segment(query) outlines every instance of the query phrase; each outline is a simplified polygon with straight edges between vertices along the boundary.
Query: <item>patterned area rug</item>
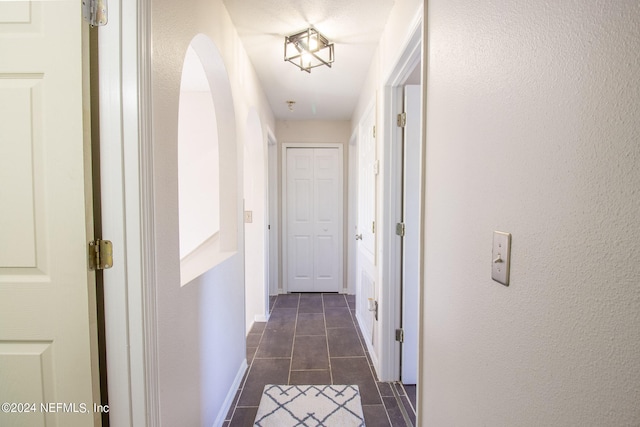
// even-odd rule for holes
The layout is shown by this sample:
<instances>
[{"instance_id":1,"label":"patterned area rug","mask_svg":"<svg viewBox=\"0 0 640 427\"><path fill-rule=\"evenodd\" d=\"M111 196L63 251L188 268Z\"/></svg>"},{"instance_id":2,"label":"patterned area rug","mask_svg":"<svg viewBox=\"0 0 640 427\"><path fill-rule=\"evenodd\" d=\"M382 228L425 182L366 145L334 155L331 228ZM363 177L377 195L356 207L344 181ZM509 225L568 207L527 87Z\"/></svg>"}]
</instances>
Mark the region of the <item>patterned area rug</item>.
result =
<instances>
[{"instance_id":1,"label":"patterned area rug","mask_svg":"<svg viewBox=\"0 0 640 427\"><path fill-rule=\"evenodd\" d=\"M265 427L288 427L292 426L309 427L334 427L365 426L358 386L350 385L266 385L264 389L254 424L254 426Z\"/></svg>"}]
</instances>

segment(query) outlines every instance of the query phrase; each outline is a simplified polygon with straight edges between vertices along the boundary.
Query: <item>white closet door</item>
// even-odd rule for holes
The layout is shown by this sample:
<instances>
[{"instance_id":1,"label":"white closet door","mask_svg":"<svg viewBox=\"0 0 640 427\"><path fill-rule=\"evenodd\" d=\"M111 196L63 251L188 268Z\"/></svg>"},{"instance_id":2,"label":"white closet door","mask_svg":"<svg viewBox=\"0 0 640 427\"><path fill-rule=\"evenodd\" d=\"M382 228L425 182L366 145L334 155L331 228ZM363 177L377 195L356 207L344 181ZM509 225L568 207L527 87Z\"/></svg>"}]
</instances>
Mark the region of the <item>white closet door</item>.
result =
<instances>
[{"instance_id":1,"label":"white closet door","mask_svg":"<svg viewBox=\"0 0 640 427\"><path fill-rule=\"evenodd\" d=\"M287 216L287 274L289 291L312 291L314 286L313 281L314 274L313 269L313 222L312 207L313 199L312 195L313 187L313 149L287 149L287 169L286 196L287 204L286 208Z\"/></svg>"},{"instance_id":2,"label":"white closet door","mask_svg":"<svg viewBox=\"0 0 640 427\"><path fill-rule=\"evenodd\" d=\"M286 153L287 162L286 177L287 251L287 291L292 292L337 292L342 290L343 249L342 232L343 218L342 155L341 150L334 148L287 148Z\"/></svg>"}]
</instances>

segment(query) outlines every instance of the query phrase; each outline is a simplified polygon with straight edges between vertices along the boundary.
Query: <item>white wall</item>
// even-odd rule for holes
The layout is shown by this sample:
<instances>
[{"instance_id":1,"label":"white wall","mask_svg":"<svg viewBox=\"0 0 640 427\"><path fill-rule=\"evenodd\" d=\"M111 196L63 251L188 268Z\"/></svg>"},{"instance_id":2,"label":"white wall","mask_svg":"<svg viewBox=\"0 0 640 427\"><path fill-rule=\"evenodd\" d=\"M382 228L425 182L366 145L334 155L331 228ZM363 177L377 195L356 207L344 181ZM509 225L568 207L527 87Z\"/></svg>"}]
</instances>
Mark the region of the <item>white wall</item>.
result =
<instances>
[{"instance_id":1,"label":"white wall","mask_svg":"<svg viewBox=\"0 0 640 427\"><path fill-rule=\"evenodd\" d=\"M218 162L219 164L217 124L215 118L215 112L211 91L189 91L181 90L178 137L179 145L178 155L179 171L179 203L180 239L180 257L183 258L220 230L220 207ZM207 182L206 186L200 184Z\"/></svg>"},{"instance_id":2,"label":"white wall","mask_svg":"<svg viewBox=\"0 0 640 427\"><path fill-rule=\"evenodd\" d=\"M323 121L319 120L311 121L303 121L278 121L276 129L276 138L279 144L290 143L338 143L347 144L350 137L350 126L349 121Z\"/></svg>"},{"instance_id":3,"label":"white wall","mask_svg":"<svg viewBox=\"0 0 640 427\"><path fill-rule=\"evenodd\" d=\"M410 35L412 25L416 20L419 9L423 6L424 0L404 0L395 2L392 8L383 33L380 39L377 51L372 61L369 73L363 85L357 107L352 118L351 129L355 130L362 116L366 111L371 101L378 95L378 113L382 113L383 94L378 92L382 89L391 72L395 66Z\"/></svg>"},{"instance_id":4,"label":"white wall","mask_svg":"<svg viewBox=\"0 0 640 427\"><path fill-rule=\"evenodd\" d=\"M244 224L245 236L245 304L246 328L247 334L255 321L264 322L268 320L268 297L269 293L266 261L265 257L268 249L268 241L266 217L267 191L268 180L266 167L267 163L267 142L263 135L259 114L252 108L245 123L246 131L244 167L244 207L245 211L251 212L252 221Z\"/></svg>"},{"instance_id":5,"label":"white wall","mask_svg":"<svg viewBox=\"0 0 640 427\"><path fill-rule=\"evenodd\" d=\"M275 134L278 145L278 199L281 207L282 205L282 165L283 157L282 144L291 143L339 143L344 145L343 150L343 176L347 177L348 157L348 145L351 133L349 121L323 121L319 120L309 121L300 120L302 121L278 121ZM347 180L343 180L345 186L343 193L343 205L345 208L343 230L347 230L348 205L347 200L348 195ZM347 240L349 233L343 233L344 239L344 253L346 258L347 252ZM279 259L282 260L282 237L280 234L279 239ZM279 292L282 292L282 283L283 272L279 271ZM278 229L282 231L282 214L278 219ZM347 269L343 268L344 283L347 283L346 273Z\"/></svg>"},{"instance_id":6,"label":"white wall","mask_svg":"<svg viewBox=\"0 0 640 427\"><path fill-rule=\"evenodd\" d=\"M640 7L637 0L606 2L581 2L506 0L431 0L428 9L428 34L425 275L421 399L422 425L441 426L480 425L503 426L640 426L640 142ZM511 286L505 287L490 279L492 230L512 232Z\"/></svg>"},{"instance_id":7,"label":"white wall","mask_svg":"<svg viewBox=\"0 0 640 427\"><path fill-rule=\"evenodd\" d=\"M251 106L259 111L261 124L274 128L274 120L254 72L221 0L186 0L178 2L167 0L154 0L152 4L153 40L152 70L155 203L157 285L160 405L162 425L213 425L223 411L222 407L236 377L245 359L244 275L242 223L242 159L246 119ZM226 174L236 174L238 188L228 189L222 176L221 191L236 191L238 237L237 254L185 286L180 288L178 241L177 141L179 86L183 59L189 42L198 32L207 35L216 45L224 60L231 86L236 122L237 164L224 165Z\"/></svg>"}]
</instances>

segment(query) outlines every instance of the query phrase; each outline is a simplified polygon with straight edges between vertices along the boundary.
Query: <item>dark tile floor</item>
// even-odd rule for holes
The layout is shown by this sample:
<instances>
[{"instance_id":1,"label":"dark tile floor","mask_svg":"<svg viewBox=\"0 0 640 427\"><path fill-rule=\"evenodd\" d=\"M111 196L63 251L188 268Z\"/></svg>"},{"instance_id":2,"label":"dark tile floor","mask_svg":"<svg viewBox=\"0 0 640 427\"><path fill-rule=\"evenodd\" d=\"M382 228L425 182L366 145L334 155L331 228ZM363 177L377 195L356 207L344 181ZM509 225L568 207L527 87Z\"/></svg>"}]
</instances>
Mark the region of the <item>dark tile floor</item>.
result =
<instances>
[{"instance_id":1,"label":"dark tile floor","mask_svg":"<svg viewBox=\"0 0 640 427\"><path fill-rule=\"evenodd\" d=\"M415 386L404 386L399 383L378 382L368 354L361 340L361 333L355 320L355 296L338 294L316 294L304 293L280 295L272 298L272 311L268 323L255 323L247 337L247 360L249 367L223 426L252 426L259 404L264 385L269 384L357 384L359 387L365 420L367 427L388 426L409 426L415 424Z\"/></svg>"}]
</instances>

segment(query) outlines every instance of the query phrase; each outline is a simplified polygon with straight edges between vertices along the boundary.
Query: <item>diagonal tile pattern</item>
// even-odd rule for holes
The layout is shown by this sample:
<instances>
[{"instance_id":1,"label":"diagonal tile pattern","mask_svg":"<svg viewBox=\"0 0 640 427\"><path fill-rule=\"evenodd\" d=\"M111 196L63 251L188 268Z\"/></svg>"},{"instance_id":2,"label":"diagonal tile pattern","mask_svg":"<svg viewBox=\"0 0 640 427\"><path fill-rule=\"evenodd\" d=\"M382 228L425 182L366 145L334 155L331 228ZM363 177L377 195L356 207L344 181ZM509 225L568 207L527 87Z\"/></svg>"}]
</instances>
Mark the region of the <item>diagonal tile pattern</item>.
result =
<instances>
[{"instance_id":1,"label":"diagonal tile pattern","mask_svg":"<svg viewBox=\"0 0 640 427\"><path fill-rule=\"evenodd\" d=\"M268 323L255 323L247 337L247 360L249 367L235 400L224 424L225 427L237 427L252 426L264 386L268 384L310 385L355 384L359 387L366 425L394 427L415 424L415 389L406 391L401 384L378 382L367 351L361 340L361 334L355 319L355 295L304 293L279 295L272 298L272 311Z\"/></svg>"}]
</instances>

